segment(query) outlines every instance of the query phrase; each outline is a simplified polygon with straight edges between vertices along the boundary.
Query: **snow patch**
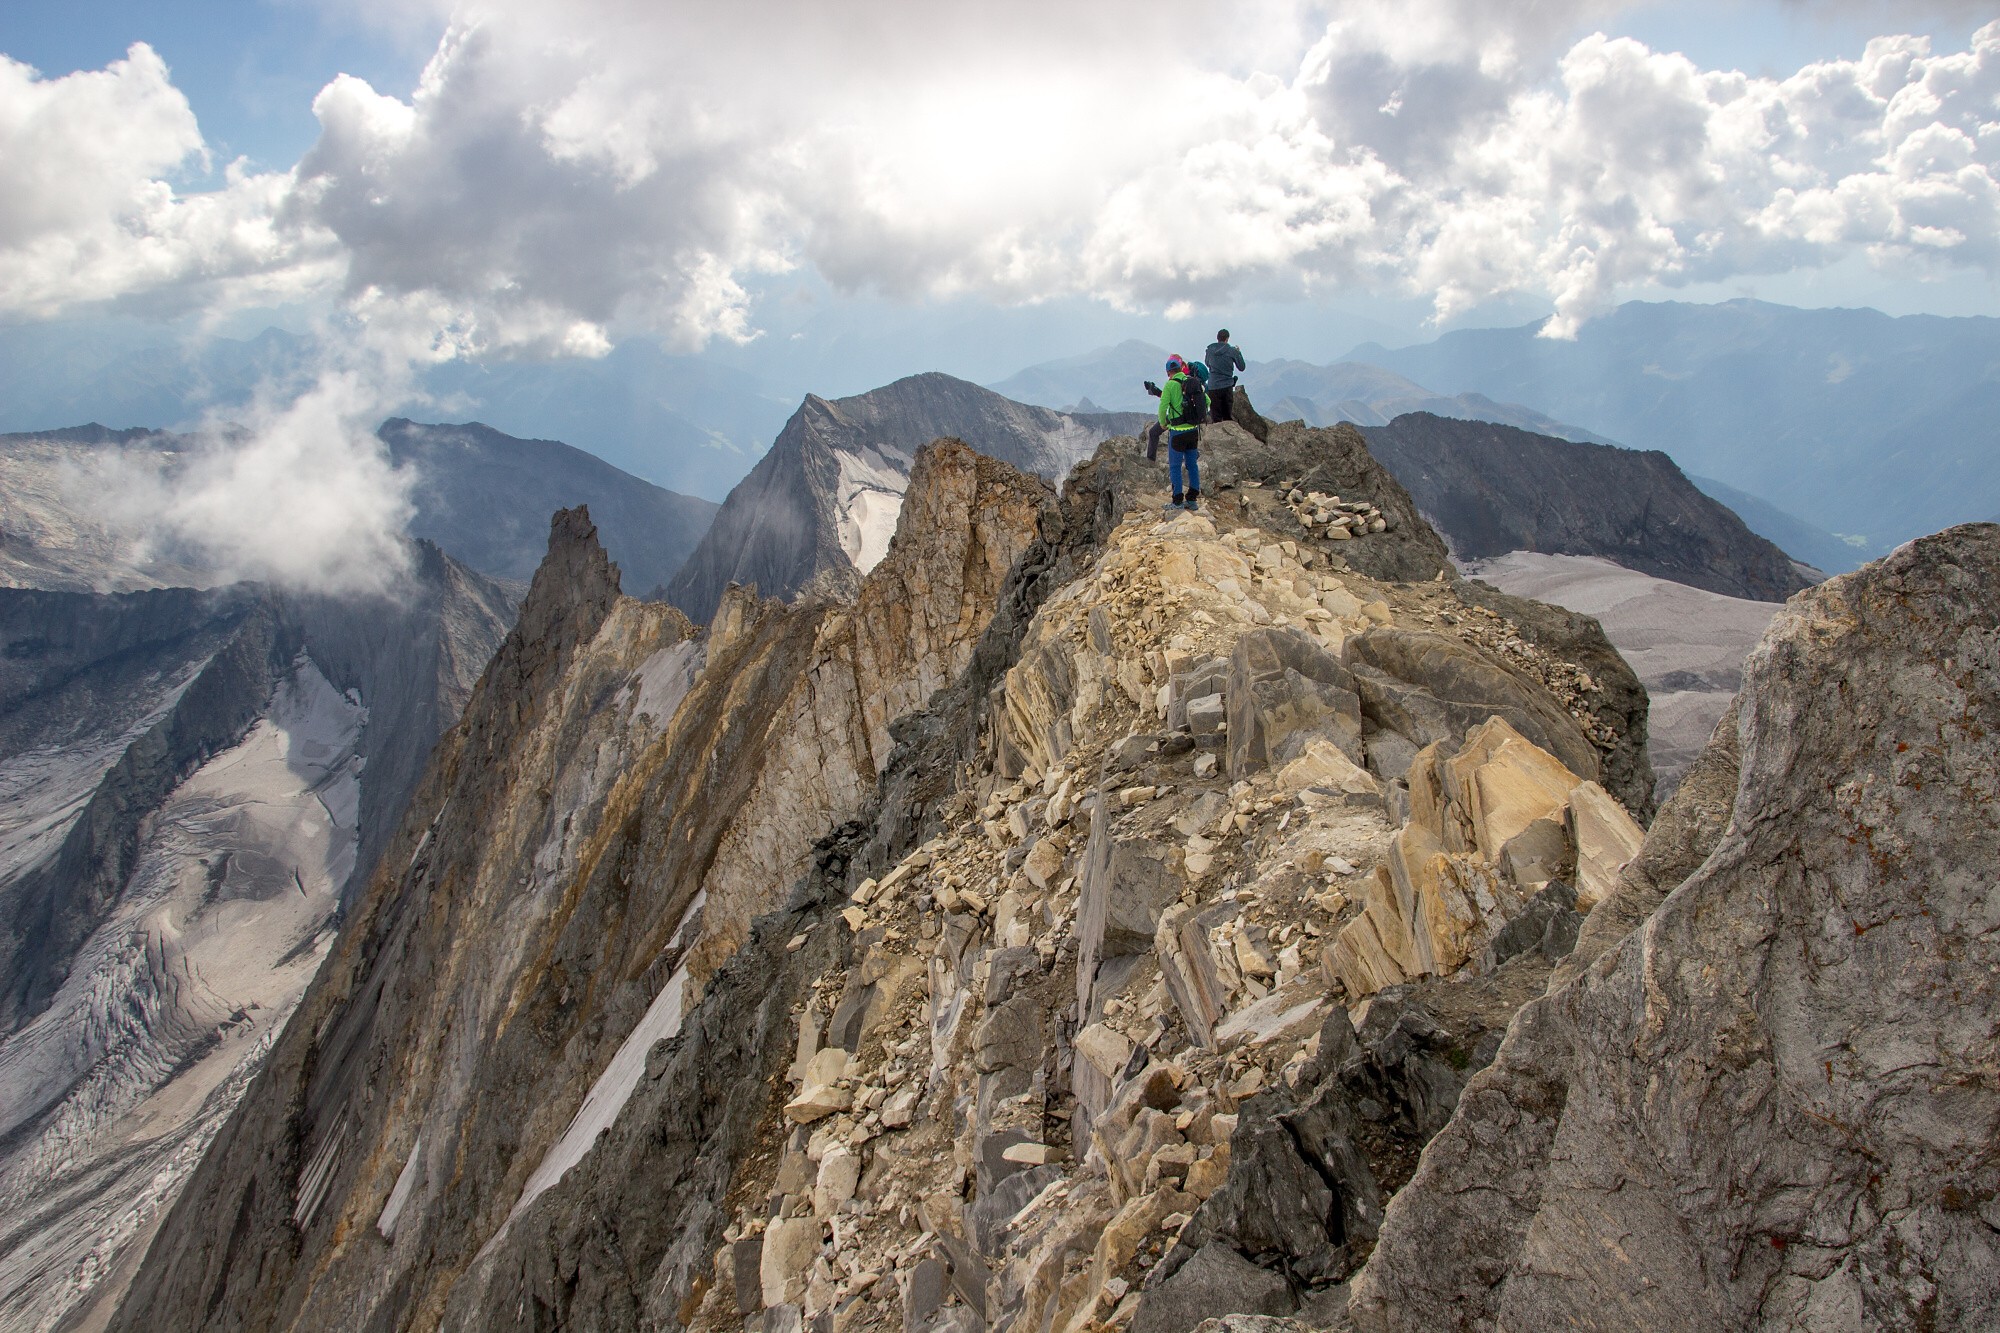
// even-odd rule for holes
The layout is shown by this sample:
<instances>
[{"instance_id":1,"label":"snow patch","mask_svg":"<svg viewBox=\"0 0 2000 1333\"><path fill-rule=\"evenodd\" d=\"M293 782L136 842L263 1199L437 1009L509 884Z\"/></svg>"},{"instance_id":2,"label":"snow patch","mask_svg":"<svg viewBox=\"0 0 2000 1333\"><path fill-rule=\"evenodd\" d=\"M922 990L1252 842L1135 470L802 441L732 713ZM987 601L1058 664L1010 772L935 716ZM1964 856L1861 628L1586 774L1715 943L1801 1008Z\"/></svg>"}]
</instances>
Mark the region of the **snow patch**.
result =
<instances>
[{"instance_id":1,"label":"snow patch","mask_svg":"<svg viewBox=\"0 0 2000 1333\"><path fill-rule=\"evenodd\" d=\"M703 645L699 641L685 640L658 650L637 669L626 688L629 717L650 717L654 733L663 730L673 717L703 665L704 657Z\"/></svg>"},{"instance_id":2,"label":"snow patch","mask_svg":"<svg viewBox=\"0 0 2000 1333\"><path fill-rule=\"evenodd\" d=\"M408 1158L393 1187L377 1223L378 1232L385 1238L393 1239L398 1219L412 1192L419 1170L419 1160L423 1141L420 1133L413 1143Z\"/></svg>"},{"instance_id":3,"label":"snow patch","mask_svg":"<svg viewBox=\"0 0 2000 1333\"><path fill-rule=\"evenodd\" d=\"M844 553L859 572L865 575L884 557L894 536L912 462L898 451L869 446L858 453L839 452L840 469L835 490L838 536Z\"/></svg>"},{"instance_id":4,"label":"snow patch","mask_svg":"<svg viewBox=\"0 0 2000 1333\"><path fill-rule=\"evenodd\" d=\"M684 1015L689 973L685 962L677 966L638 1024L619 1047L586 1096L562 1136L553 1144L526 1183L507 1221L519 1216L539 1195L559 1182L595 1145L599 1134L610 1128L633 1093L645 1071L647 1057L655 1044L678 1035ZM698 893L682 917L668 951L677 951L685 947L683 936L699 918L706 893ZM489 1249L505 1231L504 1226L487 1245Z\"/></svg>"}]
</instances>

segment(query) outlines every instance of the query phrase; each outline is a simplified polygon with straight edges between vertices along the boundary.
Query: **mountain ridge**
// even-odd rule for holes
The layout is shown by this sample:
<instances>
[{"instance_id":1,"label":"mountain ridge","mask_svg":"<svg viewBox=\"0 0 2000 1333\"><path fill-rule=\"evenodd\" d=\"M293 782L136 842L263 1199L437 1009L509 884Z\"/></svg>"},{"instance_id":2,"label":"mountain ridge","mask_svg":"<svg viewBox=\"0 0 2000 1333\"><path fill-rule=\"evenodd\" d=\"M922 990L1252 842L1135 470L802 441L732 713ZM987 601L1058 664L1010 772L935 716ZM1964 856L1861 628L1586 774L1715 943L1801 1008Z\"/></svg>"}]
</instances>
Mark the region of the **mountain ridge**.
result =
<instances>
[{"instance_id":1,"label":"mountain ridge","mask_svg":"<svg viewBox=\"0 0 2000 1333\"><path fill-rule=\"evenodd\" d=\"M1054 480L1106 435L1143 426L1140 414L1075 414L1023 404L941 372L924 372L859 395L831 400L809 394L750 474L731 492L696 551L667 587L667 598L698 622L710 618L729 584L756 587L762 595L788 598L817 585L836 595L851 595L856 579L884 554L898 515L903 486L917 448L935 438L958 438L989 456Z\"/></svg>"},{"instance_id":2,"label":"mountain ridge","mask_svg":"<svg viewBox=\"0 0 2000 1333\"><path fill-rule=\"evenodd\" d=\"M1505 425L1455 420L1414 412L1362 432L1376 456L1406 485L1428 517L1452 539L1457 557L1473 561L1517 551L1602 556L1638 571L1729 596L1780 602L1816 580L1801 573L1780 548L1751 532L1734 512L1696 487L1664 453L1552 439Z\"/></svg>"}]
</instances>

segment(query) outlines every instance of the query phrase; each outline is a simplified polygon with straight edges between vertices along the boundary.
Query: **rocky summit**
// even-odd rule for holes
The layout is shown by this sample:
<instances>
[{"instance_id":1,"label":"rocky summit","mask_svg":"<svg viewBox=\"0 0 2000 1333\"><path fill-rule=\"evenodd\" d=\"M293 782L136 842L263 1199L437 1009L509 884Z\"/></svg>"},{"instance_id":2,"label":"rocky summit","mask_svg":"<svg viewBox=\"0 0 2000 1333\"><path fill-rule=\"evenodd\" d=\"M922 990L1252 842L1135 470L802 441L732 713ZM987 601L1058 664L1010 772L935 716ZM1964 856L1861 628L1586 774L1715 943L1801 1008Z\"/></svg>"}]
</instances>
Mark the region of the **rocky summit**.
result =
<instances>
[{"instance_id":1,"label":"rocky summit","mask_svg":"<svg viewBox=\"0 0 2000 1333\"><path fill-rule=\"evenodd\" d=\"M917 450L879 561L786 603L723 589L709 625L624 596L584 511L560 513L519 621L472 693L314 983L151 1246L112 1327L234 1329L1183 1330L1220 1317L1232 1328L1981 1327L1996 1283L1993 887L2000 694L2000 529L1960 528L1795 597L1749 662L1740 700L1656 814L1643 689L1593 621L1456 577L1443 542L1356 432L1251 417L1204 432L1204 507L1162 514L1162 477L1132 436L1107 440L1057 487L951 439Z\"/></svg>"}]
</instances>

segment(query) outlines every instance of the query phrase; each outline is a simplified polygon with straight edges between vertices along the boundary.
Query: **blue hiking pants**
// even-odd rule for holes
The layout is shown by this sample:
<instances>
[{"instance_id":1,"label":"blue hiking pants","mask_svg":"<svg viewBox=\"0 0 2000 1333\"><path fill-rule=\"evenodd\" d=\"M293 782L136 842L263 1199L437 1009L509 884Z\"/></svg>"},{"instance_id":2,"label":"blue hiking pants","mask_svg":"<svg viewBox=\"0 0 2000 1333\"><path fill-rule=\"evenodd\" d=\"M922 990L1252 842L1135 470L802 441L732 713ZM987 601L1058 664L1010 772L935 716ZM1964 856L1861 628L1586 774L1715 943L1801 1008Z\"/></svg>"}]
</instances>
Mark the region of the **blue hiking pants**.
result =
<instances>
[{"instance_id":1,"label":"blue hiking pants","mask_svg":"<svg viewBox=\"0 0 2000 1333\"><path fill-rule=\"evenodd\" d=\"M1169 470L1172 496L1178 502L1185 493L1199 492L1198 451L1198 431L1169 434ZM1184 493L1182 474L1185 468L1186 486Z\"/></svg>"}]
</instances>

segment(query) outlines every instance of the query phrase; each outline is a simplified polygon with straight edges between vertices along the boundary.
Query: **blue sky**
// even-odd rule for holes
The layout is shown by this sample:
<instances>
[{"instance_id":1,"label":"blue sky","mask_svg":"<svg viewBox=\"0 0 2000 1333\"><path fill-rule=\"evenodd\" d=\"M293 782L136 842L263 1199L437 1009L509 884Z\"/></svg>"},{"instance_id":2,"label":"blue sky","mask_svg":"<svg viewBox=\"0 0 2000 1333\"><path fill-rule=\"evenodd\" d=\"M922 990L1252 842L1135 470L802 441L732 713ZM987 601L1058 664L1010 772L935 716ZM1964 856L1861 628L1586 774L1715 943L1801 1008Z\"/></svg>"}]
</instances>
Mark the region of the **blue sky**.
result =
<instances>
[{"instance_id":1,"label":"blue sky","mask_svg":"<svg viewBox=\"0 0 2000 1333\"><path fill-rule=\"evenodd\" d=\"M240 154L267 168L288 168L311 144L320 129L310 109L314 95L337 73L353 73L382 88L407 93L434 47L442 22L418 17L393 25L338 6L297 0L87 0L56 4L41 0L0 0L0 50L51 75L102 68L122 56L135 40L150 43L167 62L214 149L217 169Z\"/></svg>"}]
</instances>

